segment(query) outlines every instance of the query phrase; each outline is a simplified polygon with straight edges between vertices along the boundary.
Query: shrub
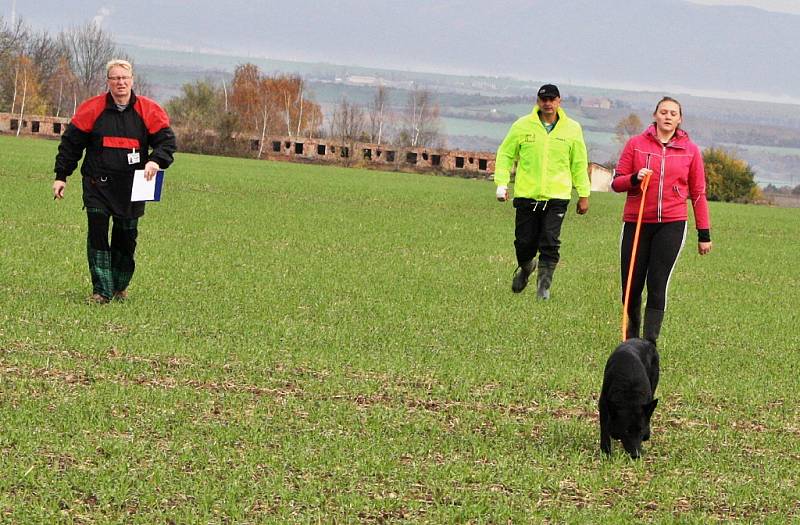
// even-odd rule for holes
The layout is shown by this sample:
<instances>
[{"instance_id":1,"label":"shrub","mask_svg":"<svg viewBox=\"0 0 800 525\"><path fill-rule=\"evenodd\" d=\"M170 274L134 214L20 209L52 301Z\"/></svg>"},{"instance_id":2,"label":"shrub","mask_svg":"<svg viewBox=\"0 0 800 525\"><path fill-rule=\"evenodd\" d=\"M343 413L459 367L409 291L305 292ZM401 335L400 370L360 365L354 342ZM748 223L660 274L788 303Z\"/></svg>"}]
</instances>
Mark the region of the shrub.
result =
<instances>
[{"instance_id":1,"label":"shrub","mask_svg":"<svg viewBox=\"0 0 800 525\"><path fill-rule=\"evenodd\" d=\"M754 173L750 166L743 160L736 157L734 153L721 148L710 147L703 152L707 183L707 196L709 200L731 202L753 202L761 198L761 193L754 180Z\"/></svg>"}]
</instances>

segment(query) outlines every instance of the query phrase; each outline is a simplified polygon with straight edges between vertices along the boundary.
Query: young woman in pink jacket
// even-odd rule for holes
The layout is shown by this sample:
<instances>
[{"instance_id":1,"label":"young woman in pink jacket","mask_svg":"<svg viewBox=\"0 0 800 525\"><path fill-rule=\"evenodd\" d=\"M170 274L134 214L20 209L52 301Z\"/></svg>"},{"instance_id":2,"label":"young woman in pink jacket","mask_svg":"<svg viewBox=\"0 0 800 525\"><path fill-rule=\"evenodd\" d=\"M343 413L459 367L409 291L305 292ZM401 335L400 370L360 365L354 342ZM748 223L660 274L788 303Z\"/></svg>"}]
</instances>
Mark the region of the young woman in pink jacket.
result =
<instances>
[{"instance_id":1,"label":"young woman in pink jacket","mask_svg":"<svg viewBox=\"0 0 800 525\"><path fill-rule=\"evenodd\" d=\"M687 200L691 200L698 234L698 252L702 255L709 253L712 247L703 160L700 150L680 127L682 119L682 110L679 101L665 96L659 101L653 114L654 122L641 134L630 139L625 146L617 165L612 187L617 192L628 192L623 215L624 222L621 243L621 271L623 296L628 277L634 234L642 196L641 181L650 173L650 180L646 192L637 253L629 300L626 338L638 337L641 323L641 296L646 283L647 289L643 337L656 344L667 303L667 289L671 275L686 238L687 222Z\"/></svg>"}]
</instances>

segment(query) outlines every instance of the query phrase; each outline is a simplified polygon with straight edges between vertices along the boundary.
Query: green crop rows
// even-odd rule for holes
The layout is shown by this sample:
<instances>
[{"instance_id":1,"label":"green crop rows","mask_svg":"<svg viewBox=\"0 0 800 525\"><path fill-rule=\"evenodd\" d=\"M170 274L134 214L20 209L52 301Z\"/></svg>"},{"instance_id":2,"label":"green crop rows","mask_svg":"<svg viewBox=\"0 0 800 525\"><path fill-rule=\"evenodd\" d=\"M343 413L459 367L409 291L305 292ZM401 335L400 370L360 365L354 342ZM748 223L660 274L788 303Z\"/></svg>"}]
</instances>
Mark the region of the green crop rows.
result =
<instances>
[{"instance_id":1,"label":"green crop rows","mask_svg":"<svg viewBox=\"0 0 800 525\"><path fill-rule=\"evenodd\" d=\"M50 189L57 142L0 137L0 516L7 523L488 523L771 522L800 521L798 466L800 458L800 215L797 210L712 203L714 253L700 258L691 233L671 283L669 307L660 343L662 367L652 438L641 461L633 462L618 450L610 460L600 458L596 406L605 360L619 340L618 244L623 197L611 194L593 194L588 216L568 215L562 234L562 257L549 302L537 302L533 292L512 295L513 210L495 201L493 185L485 181L179 154L167 175L162 203L149 204L141 223L136 273L127 303L91 306L78 173L69 180L65 201L53 202Z\"/></svg>"}]
</instances>

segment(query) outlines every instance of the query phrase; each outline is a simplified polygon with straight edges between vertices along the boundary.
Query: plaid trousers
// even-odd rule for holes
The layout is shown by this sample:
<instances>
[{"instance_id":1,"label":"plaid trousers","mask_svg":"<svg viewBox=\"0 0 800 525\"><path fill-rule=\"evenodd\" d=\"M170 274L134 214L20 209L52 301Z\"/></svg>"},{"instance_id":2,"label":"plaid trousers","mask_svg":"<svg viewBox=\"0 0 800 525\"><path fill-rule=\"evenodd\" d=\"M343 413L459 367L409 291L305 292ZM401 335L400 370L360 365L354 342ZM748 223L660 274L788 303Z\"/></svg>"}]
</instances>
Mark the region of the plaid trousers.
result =
<instances>
[{"instance_id":1,"label":"plaid trousers","mask_svg":"<svg viewBox=\"0 0 800 525\"><path fill-rule=\"evenodd\" d=\"M87 242L87 255L89 268L92 280L93 292L109 299L117 292L126 290L132 278L135 268L135 262L134 257L138 232L138 218L128 219L114 216L110 244L108 238L109 222L112 217L108 211L98 208L87 208L88 227Z\"/></svg>"}]
</instances>

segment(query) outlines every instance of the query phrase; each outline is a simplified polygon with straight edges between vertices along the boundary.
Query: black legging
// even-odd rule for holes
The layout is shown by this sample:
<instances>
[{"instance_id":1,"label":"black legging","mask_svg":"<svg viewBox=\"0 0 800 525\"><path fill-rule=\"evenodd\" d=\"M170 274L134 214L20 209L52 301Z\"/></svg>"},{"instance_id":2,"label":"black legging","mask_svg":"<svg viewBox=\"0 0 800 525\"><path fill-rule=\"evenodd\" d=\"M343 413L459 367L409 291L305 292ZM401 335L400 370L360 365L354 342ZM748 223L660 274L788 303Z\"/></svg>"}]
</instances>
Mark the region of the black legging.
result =
<instances>
[{"instance_id":1,"label":"black legging","mask_svg":"<svg viewBox=\"0 0 800 525\"><path fill-rule=\"evenodd\" d=\"M630 293L629 312L639 312L641 307L641 295L646 281L647 287L647 308L664 311L667 303L667 290L670 278L676 262L685 241L686 231L686 220L666 223L643 223L640 230L638 248ZM622 300L624 300L636 223L624 222L621 241L621 260Z\"/></svg>"}]
</instances>

